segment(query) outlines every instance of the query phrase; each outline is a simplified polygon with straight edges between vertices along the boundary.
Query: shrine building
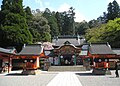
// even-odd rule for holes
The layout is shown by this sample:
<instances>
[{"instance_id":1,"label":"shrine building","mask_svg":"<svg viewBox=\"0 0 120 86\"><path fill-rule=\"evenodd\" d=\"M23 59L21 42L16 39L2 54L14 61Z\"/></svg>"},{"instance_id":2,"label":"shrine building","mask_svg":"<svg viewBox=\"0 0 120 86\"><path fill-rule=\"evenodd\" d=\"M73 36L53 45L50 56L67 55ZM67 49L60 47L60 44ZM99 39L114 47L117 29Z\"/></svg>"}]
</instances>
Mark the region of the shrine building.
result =
<instances>
[{"instance_id":1,"label":"shrine building","mask_svg":"<svg viewBox=\"0 0 120 86\"><path fill-rule=\"evenodd\" d=\"M25 46L24 46L20 53L16 54L15 59L13 59L13 67L21 67L27 69L36 69L40 68L40 58L45 57L44 53L43 52L43 46L40 44L30 44Z\"/></svg>"},{"instance_id":2,"label":"shrine building","mask_svg":"<svg viewBox=\"0 0 120 86\"><path fill-rule=\"evenodd\" d=\"M79 64L79 54L81 50L81 44L85 43L84 42L84 39L82 38L79 37L81 36L58 36L60 37L55 37L52 41L53 45L54 43L53 48L54 46L53 53L53 65L58 65L62 66L67 65L75 65Z\"/></svg>"},{"instance_id":3,"label":"shrine building","mask_svg":"<svg viewBox=\"0 0 120 86\"><path fill-rule=\"evenodd\" d=\"M13 57L16 53L16 49L14 48L10 48L6 49L4 48L0 48L0 72L8 72L8 74L10 70L11 72L12 66L12 59Z\"/></svg>"}]
</instances>

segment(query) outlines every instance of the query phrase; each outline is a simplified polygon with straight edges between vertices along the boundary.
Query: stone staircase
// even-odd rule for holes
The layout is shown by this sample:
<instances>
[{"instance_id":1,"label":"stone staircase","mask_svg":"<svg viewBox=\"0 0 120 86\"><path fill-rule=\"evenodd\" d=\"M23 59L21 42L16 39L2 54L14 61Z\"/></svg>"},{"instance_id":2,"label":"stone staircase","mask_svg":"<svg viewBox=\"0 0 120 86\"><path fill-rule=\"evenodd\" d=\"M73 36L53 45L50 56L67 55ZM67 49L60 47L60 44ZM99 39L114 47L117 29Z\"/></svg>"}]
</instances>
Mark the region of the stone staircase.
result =
<instances>
[{"instance_id":1,"label":"stone staircase","mask_svg":"<svg viewBox=\"0 0 120 86\"><path fill-rule=\"evenodd\" d=\"M59 72L66 71L86 71L86 68L82 66L50 66L48 70L49 71L61 71Z\"/></svg>"}]
</instances>

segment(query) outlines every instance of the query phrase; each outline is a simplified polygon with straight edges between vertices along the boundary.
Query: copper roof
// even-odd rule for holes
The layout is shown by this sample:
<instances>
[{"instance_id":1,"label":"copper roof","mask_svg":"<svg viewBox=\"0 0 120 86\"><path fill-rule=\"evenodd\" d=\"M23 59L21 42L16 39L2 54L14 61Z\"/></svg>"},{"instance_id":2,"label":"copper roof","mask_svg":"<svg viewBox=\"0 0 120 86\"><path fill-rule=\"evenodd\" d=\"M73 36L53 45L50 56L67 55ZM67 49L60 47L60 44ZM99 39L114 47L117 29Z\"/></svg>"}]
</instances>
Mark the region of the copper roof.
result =
<instances>
[{"instance_id":1,"label":"copper roof","mask_svg":"<svg viewBox=\"0 0 120 86\"><path fill-rule=\"evenodd\" d=\"M106 44L91 44L89 48L90 53L93 54L115 54L110 47Z\"/></svg>"},{"instance_id":2,"label":"copper roof","mask_svg":"<svg viewBox=\"0 0 120 86\"><path fill-rule=\"evenodd\" d=\"M43 46L42 48L41 44L32 44L25 46L21 51L21 52L17 54L19 55L40 55L43 51Z\"/></svg>"}]
</instances>

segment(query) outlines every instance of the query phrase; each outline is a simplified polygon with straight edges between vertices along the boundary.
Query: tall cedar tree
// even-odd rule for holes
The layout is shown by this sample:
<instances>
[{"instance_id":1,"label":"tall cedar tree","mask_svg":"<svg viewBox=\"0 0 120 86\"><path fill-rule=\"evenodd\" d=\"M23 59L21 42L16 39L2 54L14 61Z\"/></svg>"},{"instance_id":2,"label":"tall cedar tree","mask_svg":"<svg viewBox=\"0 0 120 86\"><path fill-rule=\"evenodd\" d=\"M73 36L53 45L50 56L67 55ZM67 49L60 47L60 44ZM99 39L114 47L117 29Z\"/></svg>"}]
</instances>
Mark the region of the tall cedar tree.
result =
<instances>
[{"instance_id":1,"label":"tall cedar tree","mask_svg":"<svg viewBox=\"0 0 120 86\"><path fill-rule=\"evenodd\" d=\"M114 0L111 4L111 1L108 5L107 12L108 10L107 17L107 21L112 20L116 19L114 18L119 18L120 16L120 8L118 3Z\"/></svg>"},{"instance_id":2,"label":"tall cedar tree","mask_svg":"<svg viewBox=\"0 0 120 86\"><path fill-rule=\"evenodd\" d=\"M68 10L70 11L65 12L67 11L63 12L62 16L63 14L63 20L62 29L62 33L60 34L65 35L75 35L75 29L74 25L75 21L74 20L75 16L74 18L75 14L73 7L72 7Z\"/></svg>"},{"instance_id":3,"label":"tall cedar tree","mask_svg":"<svg viewBox=\"0 0 120 86\"><path fill-rule=\"evenodd\" d=\"M34 14L33 17L32 22L30 24L30 32L31 32L33 36L33 40L34 42L38 42L41 41L42 42L51 41L51 39L50 30L51 32L50 27L48 24L48 20L44 17L43 18L42 13L37 11L38 12Z\"/></svg>"},{"instance_id":4,"label":"tall cedar tree","mask_svg":"<svg viewBox=\"0 0 120 86\"><path fill-rule=\"evenodd\" d=\"M25 13L23 9L23 5L22 4L23 0L3 0L2 2L0 15L2 18L0 20L1 21L0 24L0 46L4 47L11 46L17 46L21 45L25 43L32 43L32 36L28 29L28 27L26 21L26 17Z\"/></svg>"},{"instance_id":5,"label":"tall cedar tree","mask_svg":"<svg viewBox=\"0 0 120 86\"><path fill-rule=\"evenodd\" d=\"M52 12L47 8L46 8L43 14L43 18L44 16L48 21L49 27L50 25L51 35L52 37L60 35L59 34L59 28L57 22L57 20L55 16L55 12L50 13Z\"/></svg>"}]
</instances>

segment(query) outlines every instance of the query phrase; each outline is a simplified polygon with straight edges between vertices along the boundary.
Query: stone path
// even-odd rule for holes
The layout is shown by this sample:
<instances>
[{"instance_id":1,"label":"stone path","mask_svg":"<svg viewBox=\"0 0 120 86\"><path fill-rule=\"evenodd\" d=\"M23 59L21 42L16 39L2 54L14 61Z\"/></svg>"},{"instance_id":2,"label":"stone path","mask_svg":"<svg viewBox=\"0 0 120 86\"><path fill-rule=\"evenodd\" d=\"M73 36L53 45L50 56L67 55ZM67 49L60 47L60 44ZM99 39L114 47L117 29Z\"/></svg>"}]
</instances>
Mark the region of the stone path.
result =
<instances>
[{"instance_id":1,"label":"stone path","mask_svg":"<svg viewBox=\"0 0 120 86\"><path fill-rule=\"evenodd\" d=\"M111 75L94 75L93 76L92 71L88 71L72 72L55 72L39 71L42 72L36 75L20 75L21 71L11 71L10 74L5 74L7 73L1 74L0 75L0 86L120 86L120 77L118 78L115 77L115 70L111 70ZM120 71L119 69L119 73L120 75Z\"/></svg>"},{"instance_id":2,"label":"stone path","mask_svg":"<svg viewBox=\"0 0 120 86\"><path fill-rule=\"evenodd\" d=\"M56 77L52 79L50 83L49 82L47 86L82 86L82 85L79 80L75 74L76 73L70 72L60 72Z\"/></svg>"}]
</instances>

